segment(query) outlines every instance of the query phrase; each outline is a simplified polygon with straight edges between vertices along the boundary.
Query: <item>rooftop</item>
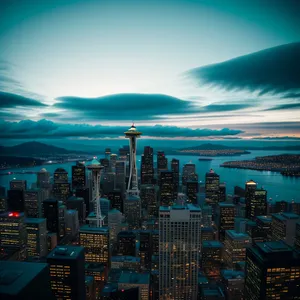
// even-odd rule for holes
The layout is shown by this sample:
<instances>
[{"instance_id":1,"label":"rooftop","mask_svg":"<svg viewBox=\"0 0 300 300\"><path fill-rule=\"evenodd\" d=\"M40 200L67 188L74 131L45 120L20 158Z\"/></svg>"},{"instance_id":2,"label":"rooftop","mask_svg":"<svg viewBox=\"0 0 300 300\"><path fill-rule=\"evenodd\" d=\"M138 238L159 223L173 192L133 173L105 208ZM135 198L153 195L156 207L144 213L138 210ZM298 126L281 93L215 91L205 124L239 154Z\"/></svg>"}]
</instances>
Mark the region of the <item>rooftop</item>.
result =
<instances>
[{"instance_id":1,"label":"rooftop","mask_svg":"<svg viewBox=\"0 0 300 300\"><path fill-rule=\"evenodd\" d=\"M0 261L0 294L4 295L16 295L20 293L26 285L27 285L40 273L44 271L44 269L48 268L48 264L44 263L31 263L27 262L5 261Z\"/></svg>"},{"instance_id":2,"label":"rooftop","mask_svg":"<svg viewBox=\"0 0 300 300\"><path fill-rule=\"evenodd\" d=\"M271 223L272 219L272 217L270 216L258 216L255 218L264 223Z\"/></svg>"},{"instance_id":3,"label":"rooftop","mask_svg":"<svg viewBox=\"0 0 300 300\"><path fill-rule=\"evenodd\" d=\"M212 240L210 241L204 241L202 242L202 246L206 248L223 248L224 246L222 242L216 240Z\"/></svg>"},{"instance_id":4,"label":"rooftop","mask_svg":"<svg viewBox=\"0 0 300 300\"><path fill-rule=\"evenodd\" d=\"M245 277L245 273L243 271L239 271L226 269L225 270L221 270L222 277L226 280L233 279L241 279Z\"/></svg>"},{"instance_id":5,"label":"rooftop","mask_svg":"<svg viewBox=\"0 0 300 300\"><path fill-rule=\"evenodd\" d=\"M82 197L72 196L68 198L67 201L84 201L84 198Z\"/></svg>"},{"instance_id":6,"label":"rooftop","mask_svg":"<svg viewBox=\"0 0 300 300\"><path fill-rule=\"evenodd\" d=\"M119 280L119 284L123 284L121 283L128 284L149 284L150 282L150 274L148 273L138 273L140 274L129 272L123 272L120 277Z\"/></svg>"},{"instance_id":7,"label":"rooftop","mask_svg":"<svg viewBox=\"0 0 300 300\"><path fill-rule=\"evenodd\" d=\"M220 202L217 204L221 207L230 207L235 208L235 204L232 203Z\"/></svg>"},{"instance_id":8,"label":"rooftop","mask_svg":"<svg viewBox=\"0 0 300 300\"><path fill-rule=\"evenodd\" d=\"M78 246L71 246L67 245L69 246L58 246L52 250L48 256L47 255L47 259L54 259L59 258L63 259L76 260L79 255L84 252L84 247Z\"/></svg>"},{"instance_id":9,"label":"rooftop","mask_svg":"<svg viewBox=\"0 0 300 300\"><path fill-rule=\"evenodd\" d=\"M139 257L131 256L112 256L111 258L111 262L122 262L126 261L129 262L138 263L140 262L140 258Z\"/></svg>"},{"instance_id":10,"label":"rooftop","mask_svg":"<svg viewBox=\"0 0 300 300\"><path fill-rule=\"evenodd\" d=\"M227 230L226 233L226 235L230 236L232 239L239 240L243 240L247 239L251 240L251 238L248 234L244 233L239 233L234 230Z\"/></svg>"},{"instance_id":11,"label":"rooftop","mask_svg":"<svg viewBox=\"0 0 300 300\"><path fill-rule=\"evenodd\" d=\"M80 227L80 232L86 232L103 233L107 233L109 232L109 228L107 227L92 227L87 224Z\"/></svg>"},{"instance_id":12,"label":"rooftop","mask_svg":"<svg viewBox=\"0 0 300 300\"><path fill-rule=\"evenodd\" d=\"M46 220L45 218L26 218L25 221L26 224L39 224L47 221Z\"/></svg>"},{"instance_id":13,"label":"rooftop","mask_svg":"<svg viewBox=\"0 0 300 300\"><path fill-rule=\"evenodd\" d=\"M272 241L270 242L261 242L256 244L259 249L263 252L266 253L282 253L291 252L292 250L289 246L282 241Z\"/></svg>"},{"instance_id":14,"label":"rooftop","mask_svg":"<svg viewBox=\"0 0 300 300\"><path fill-rule=\"evenodd\" d=\"M201 212L201 208L192 204L180 205L176 204L172 206L160 206L160 211L163 212L174 210L189 210L193 212Z\"/></svg>"},{"instance_id":15,"label":"rooftop","mask_svg":"<svg viewBox=\"0 0 300 300\"><path fill-rule=\"evenodd\" d=\"M272 214L272 218L273 217L277 219L282 221L294 219L299 219L300 221L300 216L298 214L290 213L275 213L277 214Z\"/></svg>"}]
</instances>

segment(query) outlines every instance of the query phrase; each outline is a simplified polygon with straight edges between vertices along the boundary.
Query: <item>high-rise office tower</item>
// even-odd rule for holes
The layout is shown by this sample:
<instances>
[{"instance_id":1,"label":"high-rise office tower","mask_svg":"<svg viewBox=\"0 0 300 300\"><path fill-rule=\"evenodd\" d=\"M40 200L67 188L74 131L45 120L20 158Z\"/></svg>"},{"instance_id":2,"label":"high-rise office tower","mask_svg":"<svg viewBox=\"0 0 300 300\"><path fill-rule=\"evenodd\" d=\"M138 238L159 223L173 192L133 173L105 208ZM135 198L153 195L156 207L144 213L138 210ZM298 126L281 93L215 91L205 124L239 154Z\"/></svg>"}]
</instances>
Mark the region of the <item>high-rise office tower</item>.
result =
<instances>
[{"instance_id":1,"label":"high-rise office tower","mask_svg":"<svg viewBox=\"0 0 300 300\"><path fill-rule=\"evenodd\" d=\"M190 164L186 164L183 166L182 179L182 185L185 186L187 181L198 181L198 175L196 173L196 168L195 164L188 163Z\"/></svg>"},{"instance_id":2,"label":"high-rise office tower","mask_svg":"<svg viewBox=\"0 0 300 300\"><path fill-rule=\"evenodd\" d=\"M122 271L126 270L127 271L137 272L140 272L140 263L141 259L139 257L127 256L113 256L111 259L111 269L117 269Z\"/></svg>"},{"instance_id":3,"label":"high-rise office tower","mask_svg":"<svg viewBox=\"0 0 300 300\"><path fill-rule=\"evenodd\" d=\"M102 263L109 267L110 259L109 236L109 229L106 227L92 227L85 225L80 228L79 237L79 244L84 247L85 251L85 261L91 263Z\"/></svg>"},{"instance_id":4,"label":"high-rise office tower","mask_svg":"<svg viewBox=\"0 0 300 300\"><path fill-rule=\"evenodd\" d=\"M84 200L86 210L86 214L85 219L88 216L91 211L91 206L92 206L90 202L90 189L88 188L83 188L79 189L76 189L75 196L81 198L85 199Z\"/></svg>"},{"instance_id":5,"label":"high-rise office tower","mask_svg":"<svg viewBox=\"0 0 300 300\"><path fill-rule=\"evenodd\" d=\"M239 300L244 299L244 288L245 276L244 271L226 270L222 270L221 273L222 283L223 283L225 287L224 292L227 300Z\"/></svg>"},{"instance_id":6,"label":"high-rise office tower","mask_svg":"<svg viewBox=\"0 0 300 300\"><path fill-rule=\"evenodd\" d=\"M225 183L221 183L219 186L219 198L220 202L225 202L226 200L226 185Z\"/></svg>"},{"instance_id":7,"label":"high-rise office tower","mask_svg":"<svg viewBox=\"0 0 300 300\"><path fill-rule=\"evenodd\" d=\"M24 194L24 190L20 189L11 189L7 191L7 210L10 211L24 212L25 207Z\"/></svg>"},{"instance_id":8,"label":"high-rise office tower","mask_svg":"<svg viewBox=\"0 0 300 300\"><path fill-rule=\"evenodd\" d=\"M23 191L27 189L27 181L25 180L17 180L15 179L10 181L10 189L13 190L23 190Z\"/></svg>"},{"instance_id":9,"label":"high-rise office tower","mask_svg":"<svg viewBox=\"0 0 300 300\"><path fill-rule=\"evenodd\" d=\"M220 273L222 266L222 254L224 246L220 241L210 240L212 241L203 241L201 249L201 267L206 275L207 276L211 279L215 280L220 279Z\"/></svg>"},{"instance_id":10,"label":"high-rise office tower","mask_svg":"<svg viewBox=\"0 0 300 300\"><path fill-rule=\"evenodd\" d=\"M7 198L3 196L0 196L0 213L8 211L7 210Z\"/></svg>"},{"instance_id":11,"label":"high-rise office tower","mask_svg":"<svg viewBox=\"0 0 300 300\"><path fill-rule=\"evenodd\" d=\"M160 181L159 179L160 185L160 205L166 206L170 206L176 202L176 196L174 192L174 176L173 172L169 171L161 171L160 174Z\"/></svg>"},{"instance_id":12,"label":"high-rise office tower","mask_svg":"<svg viewBox=\"0 0 300 300\"><path fill-rule=\"evenodd\" d=\"M123 216L121 212L118 210L114 208L108 212L108 225L110 236L110 244L112 245L116 243L117 241L117 236L121 229L121 224L123 220Z\"/></svg>"},{"instance_id":13,"label":"high-rise office tower","mask_svg":"<svg viewBox=\"0 0 300 300\"><path fill-rule=\"evenodd\" d=\"M24 213L14 212L5 212L0 214L0 247L6 247L25 248L27 239L26 228L24 221L25 221L24 217Z\"/></svg>"},{"instance_id":14,"label":"high-rise office tower","mask_svg":"<svg viewBox=\"0 0 300 300\"><path fill-rule=\"evenodd\" d=\"M118 282L118 289L122 291L124 291L131 288L136 288L136 286L139 290L139 294L138 298L134 298L137 299L144 300L149 300L150 288L150 274L148 273L144 273L138 274L124 271L121 275ZM133 299L133 298L126 298L129 299Z\"/></svg>"},{"instance_id":15,"label":"high-rise office tower","mask_svg":"<svg viewBox=\"0 0 300 300\"><path fill-rule=\"evenodd\" d=\"M66 235L67 235L72 238L76 237L79 231L79 224L78 211L76 210L69 209L65 211L64 222L65 220L65 227Z\"/></svg>"},{"instance_id":16,"label":"high-rise office tower","mask_svg":"<svg viewBox=\"0 0 300 300\"><path fill-rule=\"evenodd\" d=\"M174 180L174 191L176 196L178 195L179 189L179 160L174 158L173 158L171 162L171 171L173 172Z\"/></svg>"},{"instance_id":17,"label":"high-rise office tower","mask_svg":"<svg viewBox=\"0 0 300 300\"><path fill-rule=\"evenodd\" d=\"M246 217L249 219L255 220L257 216L266 215L267 211L267 191L262 189L255 189L254 191L254 187L253 182L251 186L251 182L247 182L246 185Z\"/></svg>"},{"instance_id":18,"label":"high-rise office tower","mask_svg":"<svg viewBox=\"0 0 300 300\"><path fill-rule=\"evenodd\" d=\"M157 154L157 175L158 173L158 176L160 171L164 171L168 170L168 160L166 156L165 155L164 151L158 151Z\"/></svg>"},{"instance_id":19,"label":"high-rise office tower","mask_svg":"<svg viewBox=\"0 0 300 300\"><path fill-rule=\"evenodd\" d=\"M47 236L47 232L46 219L44 218L26 218L25 220L27 236L27 257L31 258L40 257L45 257L48 253Z\"/></svg>"},{"instance_id":20,"label":"high-rise office tower","mask_svg":"<svg viewBox=\"0 0 300 300\"><path fill-rule=\"evenodd\" d=\"M253 247L247 249L246 271L245 284L245 300L264 299L284 299L286 300L299 298L300 292L300 257L299 253L281 241L273 242L258 243Z\"/></svg>"},{"instance_id":21,"label":"high-rise office tower","mask_svg":"<svg viewBox=\"0 0 300 300\"><path fill-rule=\"evenodd\" d=\"M198 198L197 198L199 190L199 185L197 181L192 181L188 180L186 183L186 194L188 198L188 202L194 204L198 205Z\"/></svg>"},{"instance_id":22,"label":"high-rise office tower","mask_svg":"<svg viewBox=\"0 0 300 300\"><path fill-rule=\"evenodd\" d=\"M290 213L282 213L278 214L273 214L272 216L271 229L271 235L272 240L276 241L280 241L281 240L287 243L288 245L293 246L296 233L296 223L300 221L300 216L296 214Z\"/></svg>"},{"instance_id":23,"label":"high-rise office tower","mask_svg":"<svg viewBox=\"0 0 300 300\"><path fill-rule=\"evenodd\" d=\"M50 266L50 277L51 287L52 291L57 299L82 300L86 299L85 287L84 256L84 248L79 246L65 246L56 248L47 256L47 262Z\"/></svg>"},{"instance_id":24,"label":"high-rise office tower","mask_svg":"<svg viewBox=\"0 0 300 300\"><path fill-rule=\"evenodd\" d=\"M153 184L154 176L153 156L153 148L152 148L149 146L145 146L144 149L144 153L141 157L141 184Z\"/></svg>"},{"instance_id":25,"label":"high-rise office tower","mask_svg":"<svg viewBox=\"0 0 300 300\"><path fill-rule=\"evenodd\" d=\"M203 227L211 227L212 225L212 207L210 205L204 204L202 207L202 223Z\"/></svg>"},{"instance_id":26,"label":"high-rise office tower","mask_svg":"<svg viewBox=\"0 0 300 300\"><path fill-rule=\"evenodd\" d=\"M99 200L100 202L101 212L103 216L107 217L108 213L111 208L110 200L106 198L100 198Z\"/></svg>"},{"instance_id":27,"label":"high-rise office tower","mask_svg":"<svg viewBox=\"0 0 300 300\"><path fill-rule=\"evenodd\" d=\"M196 299L197 297L200 243L201 209L190 204L186 206L160 207L159 216L159 293L160 299Z\"/></svg>"},{"instance_id":28,"label":"high-rise office tower","mask_svg":"<svg viewBox=\"0 0 300 300\"><path fill-rule=\"evenodd\" d=\"M57 199L64 202L65 203L67 199L70 195L70 185L68 182L68 173L65 169L61 168L57 168L54 173L54 183L52 189L53 187L53 196Z\"/></svg>"},{"instance_id":29,"label":"high-rise office tower","mask_svg":"<svg viewBox=\"0 0 300 300\"><path fill-rule=\"evenodd\" d=\"M109 173L109 159L105 158L101 158L103 159L100 159L100 163L103 167L103 174L107 173L108 171Z\"/></svg>"},{"instance_id":30,"label":"high-rise office tower","mask_svg":"<svg viewBox=\"0 0 300 300\"><path fill-rule=\"evenodd\" d=\"M127 194L130 195L138 196L139 195L138 184L137 167L136 162L137 139L138 137L139 139L142 133L138 131L134 125L135 124L133 124L130 129L128 129L125 133L125 137L129 139L130 151L130 159L129 178L127 188Z\"/></svg>"},{"instance_id":31,"label":"high-rise office tower","mask_svg":"<svg viewBox=\"0 0 300 300\"><path fill-rule=\"evenodd\" d=\"M118 160L117 162L116 160L115 171L115 189L119 189L123 195L126 189L126 163L127 162Z\"/></svg>"},{"instance_id":32,"label":"high-rise office tower","mask_svg":"<svg viewBox=\"0 0 300 300\"><path fill-rule=\"evenodd\" d=\"M123 207L123 195L121 191L122 190L116 189L114 190L108 194L107 198L109 199L111 204L111 208L114 208L118 210L122 213L124 212Z\"/></svg>"},{"instance_id":33,"label":"high-rise office tower","mask_svg":"<svg viewBox=\"0 0 300 300\"><path fill-rule=\"evenodd\" d=\"M150 219L158 216L158 210L159 206L158 201L158 190L157 186L153 185L141 185L140 197L141 199L142 208L143 208L147 210L148 218Z\"/></svg>"},{"instance_id":34,"label":"high-rise office tower","mask_svg":"<svg viewBox=\"0 0 300 300\"><path fill-rule=\"evenodd\" d=\"M288 212L288 208L289 204L287 201L281 200L282 201L277 201L275 202L274 213Z\"/></svg>"},{"instance_id":35,"label":"high-rise office tower","mask_svg":"<svg viewBox=\"0 0 300 300\"><path fill-rule=\"evenodd\" d=\"M81 189L86 187L86 168L83 162L76 162L78 163L74 166L72 166L72 190Z\"/></svg>"},{"instance_id":36,"label":"high-rise office tower","mask_svg":"<svg viewBox=\"0 0 300 300\"><path fill-rule=\"evenodd\" d=\"M65 217L67 209L65 205L61 202L59 202L58 208L59 226L59 238L61 239L65 236L66 230L65 221Z\"/></svg>"},{"instance_id":37,"label":"high-rise office tower","mask_svg":"<svg viewBox=\"0 0 300 300\"><path fill-rule=\"evenodd\" d=\"M128 196L127 196L124 202L124 212L125 218L129 225L131 229L138 229L141 221L141 200L139 196L130 195Z\"/></svg>"},{"instance_id":38,"label":"high-rise office tower","mask_svg":"<svg viewBox=\"0 0 300 300\"><path fill-rule=\"evenodd\" d=\"M42 216L42 211L43 195L42 190L38 189L32 189L30 190L25 190L24 194L25 216L29 218L41 218Z\"/></svg>"},{"instance_id":39,"label":"high-rise office tower","mask_svg":"<svg viewBox=\"0 0 300 300\"><path fill-rule=\"evenodd\" d=\"M86 300L92 300L96 299L96 291L95 280L93 276L85 276L85 280L86 294Z\"/></svg>"},{"instance_id":40,"label":"high-rise office tower","mask_svg":"<svg viewBox=\"0 0 300 300\"><path fill-rule=\"evenodd\" d=\"M251 209L251 205L254 201L255 203L255 192L257 188L257 184L255 181L251 180L250 180L246 182L245 187L245 194L246 212L246 218L250 219L251 217L251 210L254 211L254 207L253 209ZM263 214L257 214L260 215L265 215Z\"/></svg>"},{"instance_id":41,"label":"high-rise office tower","mask_svg":"<svg viewBox=\"0 0 300 300\"><path fill-rule=\"evenodd\" d=\"M213 214L214 212L217 204L220 200L219 188L220 182L220 178L218 174L216 174L211 168L210 172L206 173L205 180L205 191L206 197L205 199L207 204L212 205L213 209Z\"/></svg>"},{"instance_id":42,"label":"high-rise office tower","mask_svg":"<svg viewBox=\"0 0 300 300\"><path fill-rule=\"evenodd\" d=\"M117 154L110 154L109 168L111 172L115 172L115 168L118 157Z\"/></svg>"},{"instance_id":43,"label":"high-rise office tower","mask_svg":"<svg viewBox=\"0 0 300 300\"><path fill-rule=\"evenodd\" d=\"M234 229L235 221L234 223L236 212L235 205L230 203L224 203L220 202L217 206L216 215L216 222L218 229L219 236L219 240L223 242L225 238L225 231Z\"/></svg>"},{"instance_id":44,"label":"high-rise office tower","mask_svg":"<svg viewBox=\"0 0 300 300\"><path fill-rule=\"evenodd\" d=\"M224 255L224 261L228 268L230 268L234 269L236 264L240 262L244 262L246 258L246 249L250 247L252 243L251 237L247 234L243 233L237 233L236 231L232 230L227 230L225 233L224 250L225 248Z\"/></svg>"},{"instance_id":45,"label":"high-rise office tower","mask_svg":"<svg viewBox=\"0 0 300 300\"><path fill-rule=\"evenodd\" d=\"M46 220L47 230L50 232L56 233L59 237L60 220L59 219L59 204L57 199L45 199L43 203L43 215Z\"/></svg>"},{"instance_id":46,"label":"high-rise office tower","mask_svg":"<svg viewBox=\"0 0 300 300\"><path fill-rule=\"evenodd\" d=\"M121 161L125 161L125 163L128 159L129 153L130 153L130 149L128 145L125 145L119 149L119 158Z\"/></svg>"},{"instance_id":47,"label":"high-rise office tower","mask_svg":"<svg viewBox=\"0 0 300 300\"><path fill-rule=\"evenodd\" d=\"M91 171L92 181L92 201L94 209L94 213L95 217L93 217L90 221L95 222L96 227L102 227L103 220L103 216L101 214L101 209L99 200L100 196L100 188L101 172L103 168L100 164L95 158L94 160L92 160L91 164L86 167Z\"/></svg>"},{"instance_id":48,"label":"high-rise office tower","mask_svg":"<svg viewBox=\"0 0 300 300\"><path fill-rule=\"evenodd\" d=\"M134 232L130 231L122 231L118 233L118 255L123 256L136 256L136 235Z\"/></svg>"},{"instance_id":49,"label":"high-rise office tower","mask_svg":"<svg viewBox=\"0 0 300 300\"><path fill-rule=\"evenodd\" d=\"M41 169L41 170L37 172L37 188L49 188L50 184L50 173L44 168Z\"/></svg>"},{"instance_id":50,"label":"high-rise office tower","mask_svg":"<svg viewBox=\"0 0 300 300\"><path fill-rule=\"evenodd\" d=\"M141 260L141 266L142 270L151 270L151 266L152 248L152 231L148 230L142 230L144 231L140 231L139 238L139 247L138 252L139 250L139 256Z\"/></svg>"},{"instance_id":51,"label":"high-rise office tower","mask_svg":"<svg viewBox=\"0 0 300 300\"><path fill-rule=\"evenodd\" d=\"M74 210L78 211L78 217L80 224L84 223L86 216L86 206L83 198L82 197L72 196L68 198L66 202L66 208L69 210Z\"/></svg>"},{"instance_id":52,"label":"high-rise office tower","mask_svg":"<svg viewBox=\"0 0 300 300\"><path fill-rule=\"evenodd\" d=\"M115 189L116 172L107 172L105 174L104 172L101 181L102 195L106 197L107 197L107 195Z\"/></svg>"},{"instance_id":53,"label":"high-rise office tower","mask_svg":"<svg viewBox=\"0 0 300 300\"><path fill-rule=\"evenodd\" d=\"M270 216L258 216L256 217L257 229L257 236L255 240L255 242L266 242L271 240L271 229L272 217Z\"/></svg>"}]
</instances>

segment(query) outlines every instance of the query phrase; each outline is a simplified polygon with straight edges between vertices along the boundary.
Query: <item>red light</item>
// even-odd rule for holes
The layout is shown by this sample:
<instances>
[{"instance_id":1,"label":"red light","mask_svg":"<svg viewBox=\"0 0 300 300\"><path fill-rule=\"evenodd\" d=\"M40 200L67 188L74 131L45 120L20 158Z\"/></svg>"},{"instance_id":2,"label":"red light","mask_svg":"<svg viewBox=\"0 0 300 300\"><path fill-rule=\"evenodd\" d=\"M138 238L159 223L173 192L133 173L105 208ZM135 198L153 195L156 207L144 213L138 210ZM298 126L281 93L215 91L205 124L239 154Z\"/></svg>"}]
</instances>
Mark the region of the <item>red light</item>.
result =
<instances>
[{"instance_id":1,"label":"red light","mask_svg":"<svg viewBox=\"0 0 300 300\"><path fill-rule=\"evenodd\" d=\"M124 289L122 289L122 292L124 292Z\"/></svg>"},{"instance_id":2,"label":"red light","mask_svg":"<svg viewBox=\"0 0 300 300\"><path fill-rule=\"evenodd\" d=\"M17 212L12 212L7 215L10 217L18 217L21 215Z\"/></svg>"}]
</instances>

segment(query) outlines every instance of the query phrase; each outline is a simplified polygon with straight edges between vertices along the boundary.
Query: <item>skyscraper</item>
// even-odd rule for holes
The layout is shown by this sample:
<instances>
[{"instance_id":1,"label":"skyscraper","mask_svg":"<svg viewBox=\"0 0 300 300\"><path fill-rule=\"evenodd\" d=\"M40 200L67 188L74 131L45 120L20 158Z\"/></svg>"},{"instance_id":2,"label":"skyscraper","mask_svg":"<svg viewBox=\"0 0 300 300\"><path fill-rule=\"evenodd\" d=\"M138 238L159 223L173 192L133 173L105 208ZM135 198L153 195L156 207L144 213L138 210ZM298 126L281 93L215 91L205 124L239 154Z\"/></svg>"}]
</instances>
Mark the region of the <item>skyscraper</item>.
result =
<instances>
[{"instance_id":1,"label":"skyscraper","mask_svg":"<svg viewBox=\"0 0 300 300\"><path fill-rule=\"evenodd\" d=\"M46 217L47 230L50 232L56 233L59 238L60 221L59 218L59 204L57 199L45 199L43 203L43 215L45 219Z\"/></svg>"},{"instance_id":2,"label":"skyscraper","mask_svg":"<svg viewBox=\"0 0 300 300\"><path fill-rule=\"evenodd\" d=\"M165 155L164 151L158 151L157 154L157 172L158 176L161 170L162 171L168 170L168 160Z\"/></svg>"},{"instance_id":3,"label":"skyscraper","mask_svg":"<svg viewBox=\"0 0 300 300\"><path fill-rule=\"evenodd\" d=\"M27 256L31 258L40 257L44 257L48 254L47 237L47 232L46 219L44 218L26 218L25 221L26 225L27 239Z\"/></svg>"},{"instance_id":4,"label":"skyscraper","mask_svg":"<svg viewBox=\"0 0 300 300\"><path fill-rule=\"evenodd\" d=\"M246 183L246 217L249 219L255 220L256 216L265 215L266 215L267 211L267 191L262 189L257 189L253 187L255 186L251 181Z\"/></svg>"},{"instance_id":5,"label":"skyscraper","mask_svg":"<svg viewBox=\"0 0 300 300\"><path fill-rule=\"evenodd\" d=\"M141 158L141 184L152 184L154 179L154 175L153 156L153 148L152 148L149 146L145 146L144 149L144 153Z\"/></svg>"},{"instance_id":6,"label":"skyscraper","mask_svg":"<svg viewBox=\"0 0 300 300\"><path fill-rule=\"evenodd\" d=\"M252 210L252 213L254 213L254 207L251 209L251 205L255 202L255 192L257 188L257 184L255 181L251 180L250 180L246 182L245 187L245 194L246 212L246 218L251 219L251 210ZM262 215L264 214L260 214L258 215Z\"/></svg>"},{"instance_id":7,"label":"skyscraper","mask_svg":"<svg viewBox=\"0 0 300 300\"><path fill-rule=\"evenodd\" d=\"M273 214L272 216L271 229L272 240L277 241L281 241L279 240L285 241L288 245L293 246L294 244L295 237L296 233L296 223L300 221L300 216L296 214L290 213L280 213L278 214Z\"/></svg>"},{"instance_id":8,"label":"skyscraper","mask_svg":"<svg viewBox=\"0 0 300 300\"><path fill-rule=\"evenodd\" d=\"M114 208L108 212L108 225L110 236L110 244L112 245L117 242L117 236L121 228L121 224L123 220L123 216L121 212L118 210Z\"/></svg>"},{"instance_id":9,"label":"skyscraper","mask_svg":"<svg viewBox=\"0 0 300 300\"><path fill-rule=\"evenodd\" d=\"M142 205L142 209L143 208L147 210L148 218L150 219L158 216L158 206L159 208L158 201L158 190L157 186L148 184L150 185L141 185L141 189L140 196Z\"/></svg>"},{"instance_id":10,"label":"skyscraper","mask_svg":"<svg viewBox=\"0 0 300 300\"><path fill-rule=\"evenodd\" d=\"M169 206L175 203L176 199L176 196L174 192L174 176L173 172L169 171L161 171L160 174L160 181L159 179L160 185L160 205Z\"/></svg>"},{"instance_id":11,"label":"skyscraper","mask_svg":"<svg viewBox=\"0 0 300 300\"><path fill-rule=\"evenodd\" d=\"M129 139L130 149L130 162L129 175L129 179L127 189L127 193L128 195L132 195L139 196L138 183L137 169L136 162L137 139L138 138L140 137L142 133L138 131L134 125L135 124L133 124L130 129L128 129L125 133L125 137Z\"/></svg>"},{"instance_id":12,"label":"skyscraper","mask_svg":"<svg viewBox=\"0 0 300 300\"><path fill-rule=\"evenodd\" d=\"M159 293L160 299L197 299L199 257L200 245L201 210L193 205L189 204L186 206L160 207L159 216Z\"/></svg>"},{"instance_id":13,"label":"skyscraper","mask_svg":"<svg viewBox=\"0 0 300 300\"><path fill-rule=\"evenodd\" d=\"M111 204L111 208L114 208L118 210L122 213L124 212L123 205L123 195L120 189L116 189L114 190L108 194L107 198L109 199Z\"/></svg>"},{"instance_id":14,"label":"skyscraper","mask_svg":"<svg viewBox=\"0 0 300 300\"><path fill-rule=\"evenodd\" d=\"M216 174L211 168L210 172L206 173L205 180L205 189L206 199L206 203L212 206L213 210L213 214L214 213L216 205L220 200L219 189L220 179L218 174Z\"/></svg>"},{"instance_id":15,"label":"skyscraper","mask_svg":"<svg viewBox=\"0 0 300 300\"><path fill-rule=\"evenodd\" d=\"M188 198L188 202L193 204L198 205L198 198L199 186L198 181L194 181L188 180L186 183L186 194Z\"/></svg>"},{"instance_id":16,"label":"skyscraper","mask_svg":"<svg viewBox=\"0 0 300 300\"><path fill-rule=\"evenodd\" d=\"M56 248L47 256L47 262L50 266L50 276L51 288L56 298L57 299L82 300L86 299L85 286L84 258L84 248L79 246L65 246Z\"/></svg>"},{"instance_id":17,"label":"skyscraper","mask_svg":"<svg viewBox=\"0 0 300 300\"><path fill-rule=\"evenodd\" d=\"M258 243L253 247L247 249L245 288L245 300L268 299L283 299L287 300L292 299L299 299L300 291L300 254L281 241L273 242Z\"/></svg>"},{"instance_id":18,"label":"skyscraper","mask_svg":"<svg viewBox=\"0 0 300 300\"><path fill-rule=\"evenodd\" d=\"M9 211L13 211L24 212L25 207L24 196L24 190L20 189L11 189L7 191L7 210Z\"/></svg>"},{"instance_id":19,"label":"skyscraper","mask_svg":"<svg viewBox=\"0 0 300 300\"><path fill-rule=\"evenodd\" d=\"M27 181L25 180L17 180L15 179L10 181L10 189L13 190L23 190L23 191L27 189Z\"/></svg>"},{"instance_id":20,"label":"skyscraper","mask_svg":"<svg viewBox=\"0 0 300 300\"><path fill-rule=\"evenodd\" d=\"M126 161L122 161L118 160L117 162L116 160L115 171L115 189L116 189L120 190L122 194L124 194L126 187Z\"/></svg>"},{"instance_id":21,"label":"skyscraper","mask_svg":"<svg viewBox=\"0 0 300 300\"><path fill-rule=\"evenodd\" d=\"M179 160L174 158L173 158L171 162L171 171L173 172L174 182L174 191L177 199L177 195L179 191Z\"/></svg>"},{"instance_id":22,"label":"skyscraper","mask_svg":"<svg viewBox=\"0 0 300 300\"><path fill-rule=\"evenodd\" d=\"M26 190L24 193L24 197L25 213L26 217L31 218L41 218L42 216L42 209L43 195L41 190L39 189L32 189L30 190Z\"/></svg>"},{"instance_id":23,"label":"skyscraper","mask_svg":"<svg viewBox=\"0 0 300 300\"><path fill-rule=\"evenodd\" d=\"M44 168L41 169L41 170L37 172L37 188L49 188L50 184L50 173Z\"/></svg>"},{"instance_id":24,"label":"skyscraper","mask_svg":"<svg viewBox=\"0 0 300 300\"><path fill-rule=\"evenodd\" d=\"M187 181L198 181L198 175L196 173L196 168L195 164L188 163L190 164L186 164L183 166L182 179L182 185L185 186Z\"/></svg>"},{"instance_id":25,"label":"skyscraper","mask_svg":"<svg viewBox=\"0 0 300 300\"><path fill-rule=\"evenodd\" d=\"M74 166L72 166L72 188L73 190L85 188L86 186L86 170L85 166L83 162L76 162L78 163Z\"/></svg>"},{"instance_id":26,"label":"skyscraper","mask_svg":"<svg viewBox=\"0 0 300 300\"><path fill-rule=\"evenodd\" d=\"M57 168L54 173L53 195L53 196L64 203L65 203L67 199L70 195L70 185L68 182L68 173L65 169L61 168Z\"/></svg>"},{"instance_id":27,"label":"skyscraper","mask_svg":"<svg viewBox=\"0 0 300 300\"><path fill-rule=\"evenodd\" d=\"M152 248L152 232L149 230L142 230L141 232L140 230L139 241L139 247L138 252L139 250L139 256L141 260L141 266L142 270L151 270L151 266Z\"/></svg>"},{"instance_id":28,"label":"skyscraper","mask_svg":"<svg viewBox=\"0 0 300 300\"><path fill-rule=\"evenodd\" d=\"M235 205L230 203L222 203L222 202L217 205L216 218L216 223L218 228L219 236L219 240L223 242L225 238L225 231L234 229L234 224L235 214L236 212Z\"/></svg>"},{"instance_id":29,"label":"skyscraper","mask_svg":"<svg viewBox=\"0 0 300 300\"><path fill-rule=\"evenodd\" d=\"M136 256L136 236L134 232L130 231L122 231L118 233L118 255L123 256Z\"/></svg>"},{"instance_id":30,"label":"skyscraper","mask_svg":"<svg viewBox=\"0 0 300 300\"><path fill-rule=\"evenodd\" d=\"M138 229L141 221L141 200L139 196L129 195L125 198L124 205L124 212L125 218L129 225L131 229Z\"/></svg>"},{"instance_id":31,"label":"skyscraper","mask_svg":"<svg viewBox=\"0 0 300 300\"><path fill-rule=\"evenodd\" d=\"M85 255L85 261L91 263L102 263L109 267L110 259L109 236L109 229L106 227L92 227L85 225L80 228L79 237L79 244L84 247Z\"/></svg>"}]
</instances>

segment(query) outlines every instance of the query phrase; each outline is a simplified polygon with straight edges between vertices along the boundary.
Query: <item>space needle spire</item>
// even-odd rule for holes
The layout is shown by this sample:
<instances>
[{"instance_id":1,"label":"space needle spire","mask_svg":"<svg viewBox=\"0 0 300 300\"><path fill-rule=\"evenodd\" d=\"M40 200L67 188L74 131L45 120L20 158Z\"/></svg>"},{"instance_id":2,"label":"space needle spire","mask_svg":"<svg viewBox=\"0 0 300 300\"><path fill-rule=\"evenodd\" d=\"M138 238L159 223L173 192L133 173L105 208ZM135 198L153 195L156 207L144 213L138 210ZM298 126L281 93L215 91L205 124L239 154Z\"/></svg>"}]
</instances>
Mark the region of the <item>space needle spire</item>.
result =
<instances>
[{"instance_id":1,"label":"space needle spire","mask_svg":"<svg viewBox=\"0 0 300 300\"><path fill-rule=\"evenodd\" d=\"M93 159L90 165L86 167L91 171L92 175L92 201L94 205L94 210L95 218L91 218L90 220L92 221L96 221L96 227L102 227L103 219L102 214L101 216L100 197L100 184L101 172L104 167L100 164L98 160L94 159Z\"/></svg>"},{"instance_id":2,"label":"space needle spire","mask_svg":"<svg viewBox=\"0 0 300 300\"><path fill-rule=\"evenodd\" d=\"M137 140L142 134L143 133L138 131L133 123L131 127L124 133L125 137L129 139L130 153L130 162L129 175L129 179L127 189L127 195L130 195L139 196L138 184L138 180L136 162L136 158Z\"/></svg>"}]
</instances>

